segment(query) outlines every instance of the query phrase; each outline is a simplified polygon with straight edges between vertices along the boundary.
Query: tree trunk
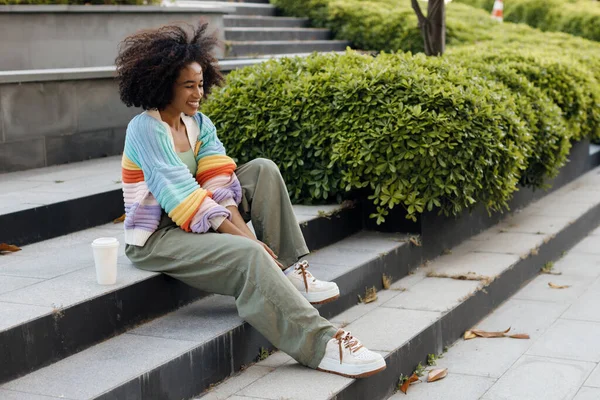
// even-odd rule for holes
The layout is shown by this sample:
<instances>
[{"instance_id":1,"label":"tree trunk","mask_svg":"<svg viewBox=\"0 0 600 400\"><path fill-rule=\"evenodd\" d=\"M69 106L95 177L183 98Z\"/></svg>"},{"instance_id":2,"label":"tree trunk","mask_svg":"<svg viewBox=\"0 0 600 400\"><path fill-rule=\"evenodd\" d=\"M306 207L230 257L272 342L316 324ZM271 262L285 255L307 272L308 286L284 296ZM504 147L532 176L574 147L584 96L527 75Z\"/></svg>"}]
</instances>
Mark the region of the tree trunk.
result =
<instances>
[{"instance_id":1,"label":"tree trunk","mask_svg":"<svg viewBox=\"0 0 600 400\"><path fill-rule=\"evenodd\" d=\"M423 14L417 0L411 0L412 6L417 16L419 22L419 26L424 40L424 46L426 55L431 56L442 56L445 50L446 33L445 24L445 0L428 0L428 15L426 18Z\"/></svg>"},{"instance_id":2,"label":"tree trunk","mask_svg":"<svg viewBox=\"0 0 600 400\"><path fill-rule=\"evenodd\" d=\"M435 55L433 56L443 55L445 49L446 37L445 14L445 0L429 0L428 5L428 15L430 34L431 54L428 55Z\"/></svg>"}]
</instances>

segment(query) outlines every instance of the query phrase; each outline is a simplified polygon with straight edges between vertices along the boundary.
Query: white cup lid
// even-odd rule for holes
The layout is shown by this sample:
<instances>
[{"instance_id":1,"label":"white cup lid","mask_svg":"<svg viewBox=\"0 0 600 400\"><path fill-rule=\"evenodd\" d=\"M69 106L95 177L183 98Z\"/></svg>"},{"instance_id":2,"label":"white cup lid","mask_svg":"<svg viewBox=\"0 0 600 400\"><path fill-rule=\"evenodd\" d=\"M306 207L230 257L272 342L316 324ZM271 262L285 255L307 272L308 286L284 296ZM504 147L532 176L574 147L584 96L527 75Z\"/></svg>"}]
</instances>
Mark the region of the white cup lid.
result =
<instances>
[{"instance_id":1,"label":"white cup lid","mask_svg":"<svg viewBox=\"0 0 600 400\"><path fill-rule=\"evenodd\" d=\"M118 240L116 238L112 237L102 237L96 239L92 242L92 246L101 247L111 247L119 244Z\"/></svg>"}]
</instances>

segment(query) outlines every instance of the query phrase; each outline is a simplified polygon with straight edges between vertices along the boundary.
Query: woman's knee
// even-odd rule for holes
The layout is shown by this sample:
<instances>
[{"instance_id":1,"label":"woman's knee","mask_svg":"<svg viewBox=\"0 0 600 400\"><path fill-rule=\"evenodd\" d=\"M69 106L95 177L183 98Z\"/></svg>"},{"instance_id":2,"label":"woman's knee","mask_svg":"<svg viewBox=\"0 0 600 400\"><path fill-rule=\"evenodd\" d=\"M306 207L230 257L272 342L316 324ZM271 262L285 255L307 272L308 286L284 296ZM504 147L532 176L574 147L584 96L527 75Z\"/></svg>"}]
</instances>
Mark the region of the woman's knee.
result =
<instances>
[{"instance_id":1,"label":"woman's knee","mask_svg":"<svg viewBox=\"0 0 600 400\"><path fill-rule=\"evenodd\" d=\"M280 174L280 171L277 165L272 160L264 158L258 158L249 162L250 165L254 168L258 169L262 172L266 172L278 175Z\"/></svg>"}]
</instances>

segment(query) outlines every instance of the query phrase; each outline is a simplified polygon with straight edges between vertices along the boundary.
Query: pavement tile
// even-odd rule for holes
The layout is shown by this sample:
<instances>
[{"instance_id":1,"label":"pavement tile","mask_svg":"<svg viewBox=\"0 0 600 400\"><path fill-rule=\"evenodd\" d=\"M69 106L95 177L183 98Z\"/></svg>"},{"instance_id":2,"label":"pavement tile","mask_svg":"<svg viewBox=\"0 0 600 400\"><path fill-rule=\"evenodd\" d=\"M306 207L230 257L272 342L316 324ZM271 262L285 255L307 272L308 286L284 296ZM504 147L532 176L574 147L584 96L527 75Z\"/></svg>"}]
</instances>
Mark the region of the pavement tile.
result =
<instances>
[{"instance_id":1,"label":"pavement tile","mask_svg":"<svg viewBox=\"0 0 600 400\"><path fill-rule=\"evenodd\" d=\"M289 362L294 361L292 357L282 351L277 351L272 354L266 359L261 361L256 364L257 366L266 367L276 368Z\"/></svg>"},{"instance_id":2,"label":"pavement tile","mask_svg":"<svg viewBox=\"0 0 600 400\"><path fill-rule=\"evenodd\" d=\"M348 265L357 266L363 264L377 257L378 255L375 251L362 249L352 249L340 247L338 244L314 252L304 257L310 264L320 264L329 265L348 266Z\"/></svg>"},{"instance_id":3,"label":"pavement tile","mask_svg":"<svg viewBox=\"0 0 600 400\"><path fill-rule=\"evenodd\" d=\"M1 332L15 326L23 324L29 321L40 317L52 313L53 309L52 307L46 307L0 302L0 332Z\"/></svg>"},{"instance_id":4,"label":"pavement tile","mask_svg":"<svg viewBox=\"0 0 600 400\"><path fill-rule=\"evenodd\" d=\"M216 295L211 296L192 303L162 317L155 319L129 331L129 334L187 341L198 343L202 343L243 324L243 320L238 316L234 297Z\"/></svg>"},{"instance_id":5,"label":"pavement tile","mask_svg":"<svg viewBox=\"0 0 600 400\"><path fill-rule=\"evenodd\" d=\"M43 394L58 397L62 396L75 399L88 398L94 398L108 390L136 376L142 375L151 369L181 355L193 347L194 343L124 334L94 346L49 366L38 370L0 386L3 389L23 391L35 394Z\"/></svg>"},{"instance_id":6,"label":"pavement tile","mask_svg":"<svg viewBox=\"0 0 600 400\"><path fill-rule=\"evenodd\" d=\"M562 201L551 196L549 196L529 206L525 212L530 215L557 217L577 218L581 216L592 208L594 204L588 203L577 203L564 199Z\"/></svg>"},{"instance_id":7,"label":"pavement tile","mask_svg":"<svg viewBox=\"0 0 600 400\"><path fill-rule=\"evenodd\" d=\"M417 283L421 281L426 278L427 269L424 267L420 267L413 270L406 276L393 283L390 287L390 290L394 290L399 291L406 290L413 286Z\"/></svg>"},{"instance_id":8,"label":"pavement tile","mask_svg":"<svg viewBox=\"0 0 600 400\"><path fill-rule=\"evenodd\" d=\"M532 346L526 354L530 355L593 362L600 362L600 356L600 323L594 322L559 319Z\"/></svg>"},{"instance_id":9,"label":"pavement tile","mask_svg":"<svg viewBox=\"0 0 600 400\"><path fill-rule=\"evenodd\" d=\"M401 294L402 292L398 290L382 290L376 293L378 297L376 301L366 304L360 303L333 317L330 321L342 324L343 325L351 323L375 309L387 303L391 299Z\"/></svg>"},{"instance_id":10,"label":"pavement tile","mask_svg":"<svg viewBox=\"0 0 600 400\"><path fill-rule=\"evenodd\" d=\"M588 236L580 242L569 251L570 254L579 253L593 254L600 255L600 237L596 236Z\"/></svg>"},{"instance_id":11,"label":"pavement tile","mask_svg":"<svg viewBox=\"0 0 600 400\"><path fill-rule=\"evenodd\" d=\"M514 295L513 298L518 299L565 303L563 302L572 303L594 282L588 278L579 276L558 276L545 274L541 274ZM570 285L570 287L565 289L554 289L548 286L549 282L558 285Z\"/></svg>"},{"instance_id":12,"label":"pavement tile","mask_svg":"<svg viewBox=\"0 0 600 400\"><path fill-rule=\"evenodd\" d=\"M450 249L446 249L446 255L459 255L476 251L478 251L479 247L490 240L476 240L472 238L462 242L462 243ZM495 237L500 234L499 232L493 235Z\"/></svg>"},{"instance_id":13,"label":"pavement tile","mask_svg":"<svg viewBox=\"0 0 600 400\"><path fill-rule=\"evenodd\" d=\"M400 293L392 299L384 303L384 307L391 307L405 309L446 312L450 310L459 304L466 298L475 293L481 286L481 281L460 280L444 278L426 278L405 291Z\"/></svg>"},{"instance_id":14,"label":"pavement tile","mask_svg":"<svg viewBox=\"0 0 600 400\"><path fill-rule=\"evenodd\" d=\"M68 399L64 397L56 397L40 395L23 392L10 390L0 389L0 399L5 400L51 400L55 399L70 400L74 399Z\"/></svg>"},{"instance_id":15,"label":"pavement tile","mask_svg":"<svg viewBox=\"0 0 600 400\"><path fill-rule=\"evenodd\" d=\"M541 400L561 400L573 397L594 366L593 363L577 361L561 360L543 357L522 356L511 369L496 382L484 396L485 400Z\"/></svg>"},{"instance_id":16,"label":"pavement tile","mask_svg":"<svg viewBox=\"0 0 600 400\"><path fill-rule=\"evenodd\" d=\"M540 337L561 315L567 309L568 304L544 302L514 299L509 299L482 321L477 324L478 329L490 331L501 331L511 327L510 334L521 333L527 333L534 340Z\"/></svg>"},{"instance_id":17,"label":"pavement tile","mask_svg":"<svg viewBox=\"0 0 600 400\"><path fill-rule=\"evenodd\" d=\"M356 337L370 350L391 351L396 349L415 336L424 329L440 318L441 313L428 311L405 310L383 307L379 307L353 322L348 325L345 329L349 330Z\"/></svg>"},{"instance_id":18,"label":"pavement tile","mask_svg":"<svg viewBox=\"0 0 600 400\"><path fill-rule=\"evenodd\" d=\"M520 256L525 256L529 254L531 250L540 246L544 240L544 235L540 235L524 233L511 233L507 232L498 234L492 239L485 241L481 241L476 250L478 252L487 252L509 254L516 254Z\"/></svg>"},{"instance_id":19,"label":"pavement tile","mask_svg":"<svg viewBox=\"0 0 600 400\"><path fill-rule=\"evenodd\" d=\"M6 293L11 291L25 287L42 281L42 279L29 278L23 277L17 277L0 275L0 294Z\"/></svg>"},{"instance_id":20,"label":"pavement tile","mask_svg":"<svg viewBox=\"0 0 600 400\"><path fill-rule=\"evenodd\" d=\"M318 371L307 368L296 363L284 365L264 377L257 380L238 393L236 395L271 399L318 400L324 400L329 399L330 394L335 393L351 383L352 379L328 373Z\"/></svg>"},{"instance_id":21,"label":"pavement tile","mask_svg":"<svg viewBox=\"0 0 600 400\"><path fill-rule=\"evenodd\" d=\"M338 246L343 249L362 249L376 252L379 254L388 252L406 244L406 235L400 234L394 234L370 231L362 231L346 238L335 244L336 248Z\"/></svg>"},{"instance_id":22,"label":"pavement tile","mask_svg":"<svg viewBox=\"0 0 600 400\"><path fill-rule=\"evenodd\" d=\"M426 268L428 272L433 272L437 274L443 274L451 276L466 275L472 273L482 276L489 277L496 277L520 260L519 255L513 254L485 253L472 252L468 253L456 254L454 253L439 257L430 263Z\"/></svg>"},{"instance_id":23,"label":"pavement tile","mask_svg":"<svg viewBox=\"0 0 600 400\"><path fill-rule=\"evenodd\" d=\"M572 218L566 217L541 216L537 215L524 215L518 214L503 221L498 226L499 229L505 232L527 233L534 234L555 234L559 232L572 222Z\"/></svg>"},{"instance_id":24,"label":"pavement tile","mask_svg":"<svg viewBox=\"0 0 600 400\"><path fill-rule=\"evenodd\" d=\"M444 356L443 361L444 365L448 366L453 373L472 375L494 378L500 378L511 366L516 360L523 355L532 344L532 340L524 340L505 338L495 338L489 339L478 338L466 341L461 339L452 346Z\"/></svg>"},{"instance_id":25,"label":"pavement tile","mask_svg":"<svg viewBox=\"0 0 600 400\"><path fill-rule=\"evenodd\" d=\"M582 387L574 398L573 400L596 400L600 399L600 388L596 388Z\"/></svg>"},{"instance_id":26,"label":"pavement tile","mask_svg":"<svg viewBox=\"0 0 600 400\"><path fill-rule=\"evenodd\" d=\"M565 276L580 276L590 278L595 278L600 276L600 258L598 255L581 253L571 253L571 252L555 262L553 270L560 273Z\"/></svg>"},{"instance_id":27,"label":"pavement tile","mask_svg":"<svg viewBox=\"0 0 600 400\"><path fill-rule=\"evenodd\" d=\"M389 400L404 400L408 398L411 400L477 400L495 383L496 379L478 376L464 375L449 372L445 379L432 383L427 383L425 378L421 383L411 385L406 396L403 392L398 392L389 398ZM445 368L445 363L440 363L439 368Z\"/></svg>"},{"instance_id":28,"label":"pavement tile","mask_svg":"<svg viewBox=\"0 0 600 400\"><path fill-rule=\"evenodd\" d=\"M155 274L140 270L131 266L118 265L117 283L113 285L99 285L96 280L95 267L91 266L48 280L0 295L0 302L6 302L64 308L118 289L149 278Z\"/></svg>"},{"instance_id":29,"label":"pavement tile","mask_svg":"<svg viewBox=\"0 0 600 400\"><path fill-rule=\"evenodd\" d=\"M600 279L599 279L592 285L575 301L571 305L562 316L561 318L565 319L600 322Z\"/></svg>"},{"instance_id":30,"label":"pavement tile","mask_svg":"<svg viewBox=\"0 0 600 400\"><path fill-rule=\"evenodd\" d=\"M224 381L214 388L210 393L215 400L224 400L242 390L257 380L274 371L274 368L261 366L253 365L242 372Z\"/></svg>"},{"instance_id":31,"label":"pavement tile","mask_svg":"<svg viewBox=\"0 0 600 400\"><path fill-rule=\"evenodd\" d=\"M597 365L590 375L586 381L584 385L587 386L596 388L600 388L600 365Z\"/></svg>"}]
</instances>

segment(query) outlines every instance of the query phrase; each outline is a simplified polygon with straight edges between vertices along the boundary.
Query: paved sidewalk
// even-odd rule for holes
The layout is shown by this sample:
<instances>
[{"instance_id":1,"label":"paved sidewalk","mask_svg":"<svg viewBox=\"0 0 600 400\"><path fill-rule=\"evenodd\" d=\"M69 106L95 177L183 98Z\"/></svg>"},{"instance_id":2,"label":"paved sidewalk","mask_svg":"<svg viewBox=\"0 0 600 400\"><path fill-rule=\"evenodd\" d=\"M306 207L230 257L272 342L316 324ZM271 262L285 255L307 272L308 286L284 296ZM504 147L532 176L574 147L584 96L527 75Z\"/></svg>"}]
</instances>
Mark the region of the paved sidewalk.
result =
<instances>
[{"instance_id":1,"label":"paved sidewalk","mask_svg":"<svg viewBox=\"0 0 600 400\"><path fill-rule=\"evenodd\" d=\"M541 274L522 289L479 324L477 328L490 331L500 331L512 326L511 333L529 333L531 340L521 340L507 338L460 340L452 346L434 368L448 368L448 375L445 379L432 383L423 382L414 384L409 388L407 395L399 392L392 396L390 400L408 399L413 400L562 400L600 400L600 226L554 264L552 271L562 275ZM563 290L549 287L549 282L559 285L571 285Z\"/></svg>"}]
</instances>

